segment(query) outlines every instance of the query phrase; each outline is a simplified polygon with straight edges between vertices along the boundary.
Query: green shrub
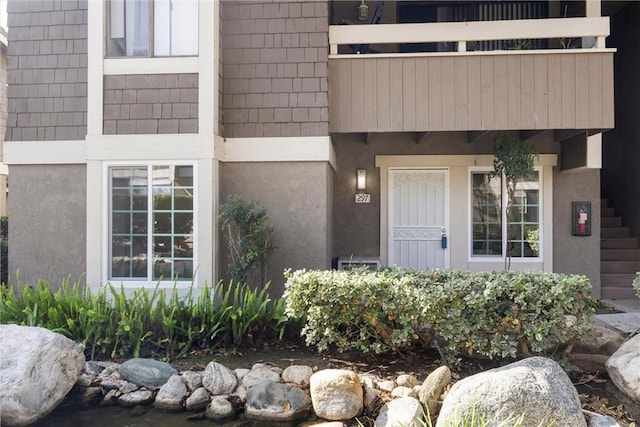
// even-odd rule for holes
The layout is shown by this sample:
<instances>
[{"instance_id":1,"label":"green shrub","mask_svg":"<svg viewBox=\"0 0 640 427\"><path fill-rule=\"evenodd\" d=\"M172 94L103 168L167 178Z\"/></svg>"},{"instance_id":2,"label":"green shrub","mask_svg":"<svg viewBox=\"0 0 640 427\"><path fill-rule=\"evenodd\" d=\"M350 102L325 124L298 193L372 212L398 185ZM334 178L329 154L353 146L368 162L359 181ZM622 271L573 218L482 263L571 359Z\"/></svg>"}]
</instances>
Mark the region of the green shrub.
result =
<instances>
[{"instance_id":1,"label":"green shrub","mask_svg":"<svg viewBox=\"0 0 640 427\"><path fill-rule=\"evenodd\" d=\"M54 292L48 282L41 280L34 287L18 285L17 289L0 287L0 324L12 323L31 326L41 326L60 333L86 346L86 352L92 359L97 355L109 357L142 356L162 356L168 359L179 357L193 350L209 350L228 343L240 345L246 337L259 333L265 338L276 337L278 330L284 328L278 318L282 312L284 303L278 300L272 304L268 294L268 284L260 291L251 289L246 285L226 284L220 283L213 287L206 284L200 289L189 288L184 296L180 296L179 289L152 289L138 288L128 294L123 287L106 286L94 293L78 283L71 284L66 280L61 283L58 290Z\"/></svg>"},{"instance_id":2,"label":"green shrub","mask_svg":"<svg viewBox=\"0 0 640 427\"><path fill-rule=\"evenodd\" d=\"M640 272L638 272L637 271L636 276L632 284L636 292L636 294L640 299Z\"/></svg>"},{"instance_id":3,"label":"green shrub","mask_svg":"<svg viewBox=\"0 0 640 427\"><path fill-rule=\"evenodd\" d=\"M0 219L0 286L3 284L7 285L8 279L8 217L2 216Z\"/></svg>"},{"instance_id":4,"label":"green shrub","mask_svg":"<svg viewBox=\"0 0 640 427\"><path fill-rule=\"evenodd\" d=\"M365 351L383 352L408 346L418 337L426 337L424 344L432 343L431 332L435 331L448 357L454 358L463 355L479 355L491 358L526 356L532 353L540 353L553 344L564 344L568 346L585 331L584 325L592 320L595 302L589 295L590 284L586 277L547 273L525 272L492 272L470 273L451 270L436 270L421 272L403 269L385 269L378 271L299 271L288 273L285 294L288 314L299 318L306 314L306 322L302 331L308 345L316 345L321 352L333 344L339 351L354 349ZM577 322L567 322L568 314L577 316Z\"/></svg>"}]
</instances>

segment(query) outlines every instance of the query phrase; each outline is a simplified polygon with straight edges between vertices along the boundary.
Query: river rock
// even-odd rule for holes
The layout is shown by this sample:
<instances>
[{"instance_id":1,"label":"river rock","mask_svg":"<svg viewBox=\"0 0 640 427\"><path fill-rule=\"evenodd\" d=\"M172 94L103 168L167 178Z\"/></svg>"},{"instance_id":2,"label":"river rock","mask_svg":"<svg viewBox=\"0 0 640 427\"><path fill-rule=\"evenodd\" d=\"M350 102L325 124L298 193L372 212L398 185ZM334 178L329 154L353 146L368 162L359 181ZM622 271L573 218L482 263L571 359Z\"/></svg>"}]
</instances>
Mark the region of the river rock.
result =
<instances>
[{"instance_id":1,"label":"river rock","mask_svg":"<svg viewBox=\"0 0 640 427\"><path fill-rule=\"evenodd\" d=\"M134 392L140 388L139 386L131 382L122 380L124 381L119 382L119 385L118 390L123 394Z\"/></svg>"},{"instance_id":2,"label":"river rock","mask_svg":"<svg viewBox=\"0 0 640 427\"><path fill-rule=\"evenodd\" d=\"M396 386L397 388L397 383L393 380L383 380L377 382L377 386L380 390L388 392L391 392Z\"/></svg>"},{"instance_id":3,"label":"river rock","mask_svg":"<svg viewBox=\"0 0 640 427\"><path fill-rule=\"evenodd\" d=\"M491 425L519 417L526 413L522 425L524 427L554 424L558 426L571 427L586 427L586 421L582 413L578 393L563 369L553 360L541 357L532 357L468 377L456 383L447 394L438 417L436 427L449 426L457 417L464 418L473 411L477 414L483 414Z\"/></svg>"},{"instance_id":4,"label":"river rock","mask_svg":"<svg viewBox=\"0 0 640 427\"><path fill-rule=\"evenodd\" d=\"M437 414L440 406L440 398L446 386L450 385L452 377L450 369L446 366L440 366L428 375L422 385L418 395L420 401L427 411L427 415L432 416Z\"/></svg>"},{"instance_id":5,"label":"river rock","mask_svg":"<svg viewBox=\"0 0 640 427\"><path fill-rule=\"evenodd\" d=\"M174 375L160 388L154 402L155 408L171 411L183 410L183 405L187 392L187 388L181 375Z\"/></svg>"},{"instance_id":6,"label":"river rock","mask_svg":"<svg viewBox=\"0 0 640 427\"><path fill-rule=\"evenodd\" d=\"M89 387L75 386L70 395L77 404L81 406L92 406L97 404L103 400L103 389L100 387Z\"/></svg>"},{"instance_id":7,"label":"river rock","mask_svg":"<svg viewBox=\"0 0 640 427\"><path fill-rule=\"evenodd\" d=\"M142 405L147 405L153 401L153 392L150 390L139 390L131 393L123 394L118 398L117 403L124 407L132 407Z\"/></svg>"},{"instance_id":8,"label":"river rock","mask_svg":"<svg viewBox=\"0 0 640 427\"><path fill-rule=\"evenodd\" d=\"M579 369L585 372L602 372L606 371L606 363L610 356L603 354L594 354L574 353L570 353L567 357L568 361L574 365Z\"/></svg>"},{"instance_id":9,"label":"river rock","mask_svg":"<svg viewBox=\"0 0 640 427\"><path fill-rule=\"evenodd\" d=\"M199 387L186 399L185 406L186 411L197 411L204 410L207 406L211 399L211 398L207 390L203 387Z\"/></svg>"},{"instance_id":10,"label":"river rock","mask_svg":"<svg viewBox=\"0 0 640 427\"><path fill-rule=\"evenodd\" d=\"M616 331L604 325L598 324L593 324L588 330L588 334L583 338L577 341L572 348L572 353L597 354L611 355L624 343L624 337Z\"/></svg>"},{"instance_id":11,"label":"river rock","mask_svg":"<svg viewBox=\"0 0 640 427\"><path fill-rule=\"evenodd\" d=\"M200 387L202 387L202 383L203 373L198 371L184 371L182 374L183 379L189 391L193 392Z\"/></svg>"},{"instance_id":12,"label":"river rock","mask_svg":"<svg viewBox=\"0 0 640 427\"><path fill-rule=\"evenodd\" d=\"M414 394L413 388L408 387L404 386L398 386L392 390L391 395L392 398L412 397L416 397L418 396Z\"/></svg>"},{"instance_id":13,"label":"river rock","mask_svg":"<svg viewBox=\"0 0 640 427\"><path fill-rule=\"evenodd\" d=\"M401 374L403 375L399 375L396 379L396 382L399 387L407 387L411 388L416 385L420 384L419 380L414 376L416 375L408 374Z\"/></svg>"},{"instance_id":14,"label":"river rock","mask_svg":"<svg viewBox=\"0 0 640 427\"><path fill-rule=\"evenodd\" d=\"M233 371L223 365L216 362L210 362L205 369L202 380L203 385L213 396L220 395L226 395L232 393L238 384L238 380Z\"/></svg>"},{"instance_id":15,"label":"river rock","mask_svg":"<svg viewBox=\"0 0 640 427\"><path fill-rule=\"evenodd\" d=\"M164 362L152 359L134 358L122 363L119 368L120 374L127 380L137 385L153 389L157 389L166 383L169 378L177 372L174 368Z\"/></svg>"},{"instance_id":16,"label":"river rock","mask_svg":"<svg viewBox=\"0 0 640 427\"><path fill-rule=\"evenodd\" d=\"M76 382L85 365L84 347L61 335L43 328L12 325L0 325L0 405L2 416L2 426L22 426L31 424L44 417L62 402Z\"/></svg>"},{"instance_id":17,"label":"river rock","mask_svg":"<svg viewBox=\"0 0 640 427\"><path fill-rule=\"evenodd\" d=\"M241 381L244 377L247 374L251 371L250 369L242 368L236 368L234 371L235 374L238 380Z\"/></svg>"},{"instance_id":18,"label":"river rock","mask_svg":"<svg viewBox=\"0 0 640 427\"><path fill-rule=\"evenodd\" d=\"M371 415L377 410L380 399L378 392L375 387L373 378L365 376L362 379L363 392L364 404L364 410L366 415Z\"/></svg>"},{"instance_id":19,"label":"river rock","mask_svg":"<svg viewBox=\"0 0 640 427\"><path fill-rule=\"evenodd\" d=\"M424 425L422 421L423 409L420 401L412 397L404 397L392 400L382 407L378 416L375 421L375 427L418 427Z\"/></svg>"},{"instance_id":20,"label":"river rock","mask_svg":"<svg viewBox=\"0 0 640 427\"><path fill-rule=\"evenodd\" d=\"M94 361L87 361L85 364L84 370L87 374L95 376L99 375L105 368L99 364Z\"/></svg>"},{"instance_id":21,"label":"river rock","mask_svg":"<svg viewBox=\"0 0 640 427\"><path fill-rule=\"evenodd\" d=\"M309 386L310 378L312 376L313 372L312 368L308 366L302 365L293 365L284 369L282 373L282 378L285 383L289 383L297 385L305 388Z\"/></svg>"},{"instance_id":22,"label":"river rock","mask_svg":"<svg viewBox=\"0 0 640 427\"><path fill-rule=\"evenodd\" d=\"M249 389L245 406L245 411L247 418L268 422L278 422L293 421L305 419L309 416L311 409L311 401L309 397L303 390L298 387L275 382L265 379L256 384Z\"/></svg>"},{"instance_id":23,"label":"river rock","mask_svg":"<svg viewBox=\"0 0 640 427\"><path fill-rule=\"evenodd\" d=\"M310 380L310 391L313 408L317 416L324 419L334 421L348 420L362 413L364 404L363 401L363 389L358 377L353 371L338 369L326 369L313 374Z\"/></svg>"},{"instance_id":24,"label":"river rock","mask_svg":"<svg viewBox=\"0 0 640 427\"><path fill-rule=\"evenodd\" d=\"M232 404L225 396L219 395L213 397L210 402L206 409L206 418L218 421L225 420L233 417L236 415L236 411Z\"/></svg>"},{"instance_id":25,"label":"river rock","mask_svg":"<svg viewBox=\"0 0 640 427\"><path fill-rule=\"evenodd\" d=\"M614 384L619 389L633 400L640 403L640 334L633 337L626 342L607 360L606 365L607 371Z\"/></svg>"},{"instance_id":26,"label":"river rock","mask_svg":"<svg viewBox=\"0 0 640 427\"><path fill-rule=\"evenodd\" d=\"M620 427L620 424L613 418L609 416L597 414L591 417L588 424L588 427Z\"/></svg>"},{"instance_id":27,"label":"river rock","mask_svg":"<svg viewBox=\"0 0 640 427\"><path fill-rule=\"evenodd\" d=\"M99 404L101 406L111 406L117 404L118 397L117 394L118 393L117 389L112 389L107 391L102 400Z\"/></svg>"},{"instance_id":28,"label":"river rock","mask_svg":"<svg viewBox=\"0 0 640 427\"><path fill-rule=\"evenodd\" d=\"M260 382L264 380L268 380L274 382L280 382L280 374L269 367L262 365L254 366L250 372L245 375L242 380L242 385L249 389Z\"/></svg>"}]
</instances>

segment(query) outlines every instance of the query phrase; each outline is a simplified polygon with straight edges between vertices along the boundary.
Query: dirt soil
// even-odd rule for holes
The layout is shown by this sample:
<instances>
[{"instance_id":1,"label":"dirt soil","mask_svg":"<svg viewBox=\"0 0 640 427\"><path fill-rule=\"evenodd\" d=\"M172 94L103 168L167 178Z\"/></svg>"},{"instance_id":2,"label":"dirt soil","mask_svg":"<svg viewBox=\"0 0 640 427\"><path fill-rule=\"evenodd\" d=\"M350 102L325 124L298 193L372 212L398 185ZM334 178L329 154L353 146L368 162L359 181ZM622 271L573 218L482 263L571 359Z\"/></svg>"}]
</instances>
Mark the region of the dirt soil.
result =
<instances>
[{"instance_id":1,"label":"dirt soil","mask_svg":"<svg viewBox=\"0 0 640 427\"><path fill-rule=\"evenodd\" d=\"M304 343L292 344L276 344L264 344L257 348L249 348L231 351L222 351L211 354L193 353L188 358L172 361L172 365L182 370L203 370L210 361L216 361L230 368L250 368L255 362L269 363L282 368L296 364L311 366L315 370L334 368L346 368L357 372L374 374L383 379L393 379L402 374L414 374L421 382L436 368L444 363L436 350L420 351L413 351L401 354L374 355L357 352L347 353L317 353L314 348L305 347ZM606 373L592 373L574 372L570 376L579 393L584 409L613 417L624 427L635 427L639 424L633 419L640 420L640 406L622 394L612 383ZM470 358L463 360L459 367L452 369L453 382L479 372L510 363L513 360L497 361Z\"/></svg>"}]
</instances>

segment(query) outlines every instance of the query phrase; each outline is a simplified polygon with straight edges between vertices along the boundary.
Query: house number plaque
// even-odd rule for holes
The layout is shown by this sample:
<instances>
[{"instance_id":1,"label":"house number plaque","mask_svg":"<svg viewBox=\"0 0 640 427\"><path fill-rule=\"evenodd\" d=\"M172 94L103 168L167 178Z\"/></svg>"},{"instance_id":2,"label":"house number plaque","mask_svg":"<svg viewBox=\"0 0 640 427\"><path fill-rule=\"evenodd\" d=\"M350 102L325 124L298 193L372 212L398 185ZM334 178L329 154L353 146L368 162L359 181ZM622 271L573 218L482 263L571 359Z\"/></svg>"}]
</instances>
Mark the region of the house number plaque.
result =
<instances>
[{"instance_id":1,"label":"house number plaque","mask_svg":"<svg viewBox=\"0 0 640 427\"><path fill-rule=\"evenodd\" d=\"M364 194L360 193L362 194L356 194L355 197L355 203L370 203L370 194Z\"/></svg>"}]
</instances>

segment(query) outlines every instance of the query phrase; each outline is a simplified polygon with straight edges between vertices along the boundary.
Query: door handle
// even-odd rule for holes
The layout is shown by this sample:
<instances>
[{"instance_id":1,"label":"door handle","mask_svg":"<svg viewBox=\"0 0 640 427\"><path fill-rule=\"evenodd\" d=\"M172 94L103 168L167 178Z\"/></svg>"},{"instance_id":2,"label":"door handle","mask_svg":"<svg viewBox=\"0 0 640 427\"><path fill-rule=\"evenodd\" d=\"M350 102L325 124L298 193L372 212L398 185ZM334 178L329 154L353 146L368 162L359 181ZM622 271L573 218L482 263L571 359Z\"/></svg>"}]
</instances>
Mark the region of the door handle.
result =
<instances>
[{"instance_id":1,"label":"door handle","mask_svg":"<svg viewBox=\"0 0 640 427\"><path fill-rule=\"evenodd\" d=\"M448 241L445 228L442 228L441 243L441 248L443 249L447 249Z\"/></svg>"}]
</instances>

